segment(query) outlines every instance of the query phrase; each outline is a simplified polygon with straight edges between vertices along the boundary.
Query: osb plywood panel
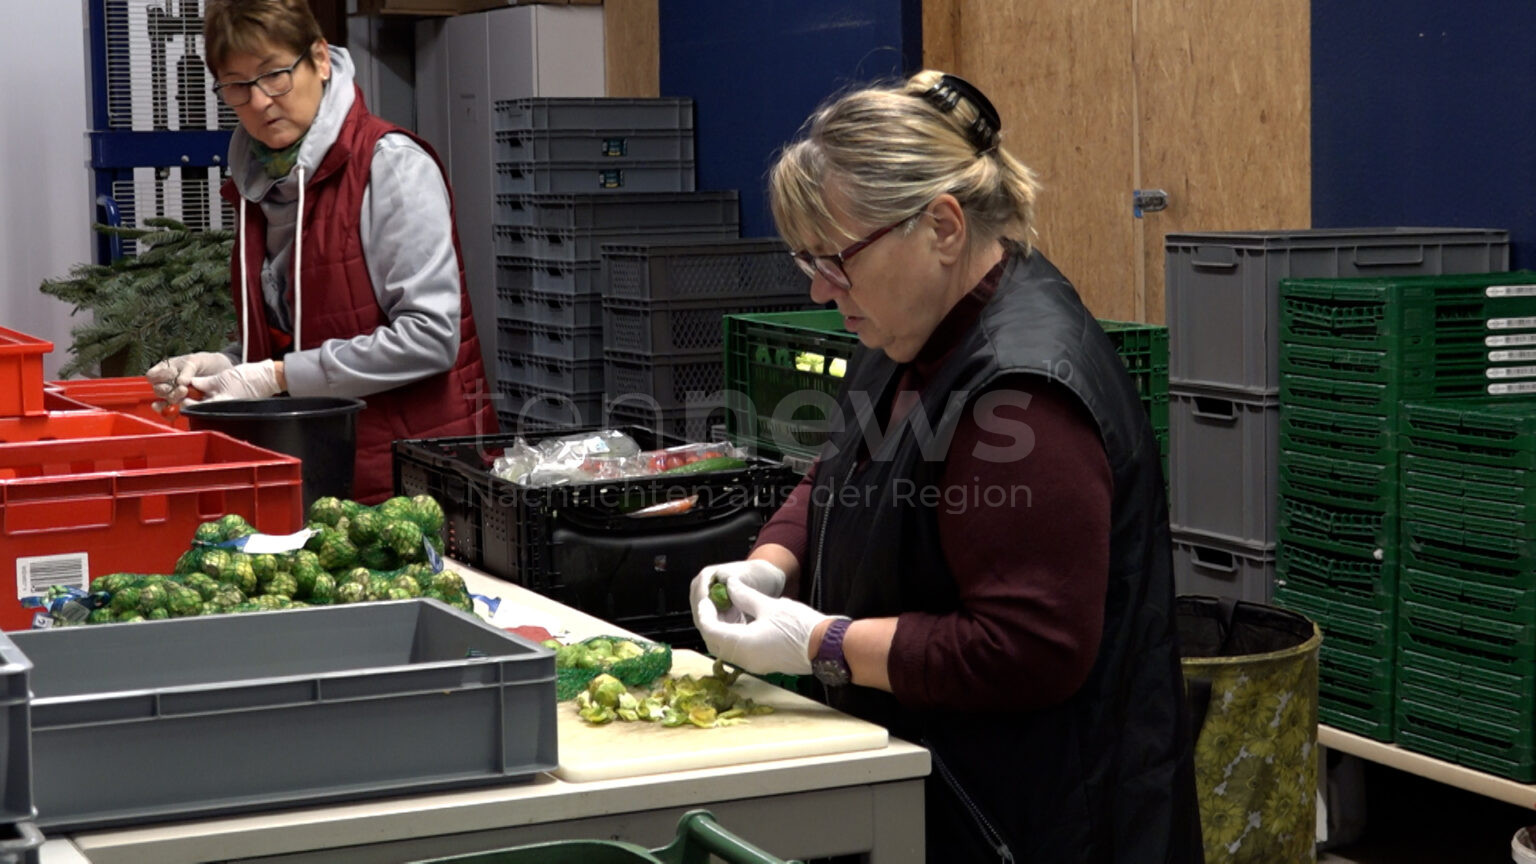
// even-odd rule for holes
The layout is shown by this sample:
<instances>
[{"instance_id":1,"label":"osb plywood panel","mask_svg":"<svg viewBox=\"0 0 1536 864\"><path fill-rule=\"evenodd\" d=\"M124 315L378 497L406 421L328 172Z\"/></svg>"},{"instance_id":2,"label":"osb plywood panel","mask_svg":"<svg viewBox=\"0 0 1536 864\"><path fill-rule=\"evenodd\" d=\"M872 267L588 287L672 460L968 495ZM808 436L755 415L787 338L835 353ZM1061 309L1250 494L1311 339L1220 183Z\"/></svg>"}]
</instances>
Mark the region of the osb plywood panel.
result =
<instances>
[{"instance_id":1,"label":"osb plywood panel","mask_svg":"<svg viewBox=\"0 0 1536 864\"><path fill-rule=\"evenodd\" d=\"M1134 165L1130 0L924 0L924 63L964 76L988 94L1002 116L1005 146L1038 173L1044 187L1037 205L1038 245L1077 287L1091 311L1100 318L1138 319L1135 241L1139 233L1129 210Z\"/></svg>"},{"instance_id":2,"label":"osb plywood panel","mask_svg":"<svg viewBox=\"0 0 1536 864\"><path fill-rule=\"evenodd\" d=\"M659 47L658 0L604 0L604 25L606 94L610 97L635 98L659 96Z\"/></svg>"},{"instance_id":3,"label":"osb plywood panel","mask_svg":"<svg viewBox=\"0 0 1536 864\"><path fill-rule=\"evenodd\" d=\"M1169 209L1144 217L1148 307L1160 321L1164 303L1164 236L1170 232L1306 228L1310 226L1310 0L1253 0L1235 5L1227 0L1133 0L1138 4L1135 40L1142 184L1169 192Z\"/></svg>"}]
</instances>

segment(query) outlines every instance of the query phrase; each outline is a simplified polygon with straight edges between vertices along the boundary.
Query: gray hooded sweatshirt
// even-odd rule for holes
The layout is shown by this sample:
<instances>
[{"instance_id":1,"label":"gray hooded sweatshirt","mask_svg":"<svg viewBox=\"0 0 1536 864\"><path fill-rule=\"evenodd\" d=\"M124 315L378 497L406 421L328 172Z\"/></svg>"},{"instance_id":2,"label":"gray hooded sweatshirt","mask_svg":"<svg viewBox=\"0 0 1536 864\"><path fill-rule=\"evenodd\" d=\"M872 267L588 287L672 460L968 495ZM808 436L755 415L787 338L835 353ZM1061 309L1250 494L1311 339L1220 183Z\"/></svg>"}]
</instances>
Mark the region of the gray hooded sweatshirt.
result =
<instances>
[{"instance_id":1,"label":"gray hooded sweatshirt","mask_svg":"<svg viewBox=\"0 0 1536 864\"><path fill-rule=\"evenodd\" d=\"M452 243L452 214L447 188L436 162L407 135L388 134L377 142L361 207L361 245L377 299L389 324L349 339L330 339L318 347L289 353L282 359L290 395L360 397L402 386L449 369L456 359L460 337L460 266ZM302 308L303 292L327 290L325 285L293 284L295 254L302 254L302 243L294 243L302 185L325 158L354 102L354 67L345 48L330 47L332 73L293 170L283 178L272 180L251 153L251 138L242 127L234 132L229 151L230 172L246 206L260 205L268 225L261 281L270 323L292 335L294 327L292 309ZM238 341L224 350L236 364L244 361L242 344ZM236 243L242 251L246 241L243 230Z\"/></svg>"}]
</instances>

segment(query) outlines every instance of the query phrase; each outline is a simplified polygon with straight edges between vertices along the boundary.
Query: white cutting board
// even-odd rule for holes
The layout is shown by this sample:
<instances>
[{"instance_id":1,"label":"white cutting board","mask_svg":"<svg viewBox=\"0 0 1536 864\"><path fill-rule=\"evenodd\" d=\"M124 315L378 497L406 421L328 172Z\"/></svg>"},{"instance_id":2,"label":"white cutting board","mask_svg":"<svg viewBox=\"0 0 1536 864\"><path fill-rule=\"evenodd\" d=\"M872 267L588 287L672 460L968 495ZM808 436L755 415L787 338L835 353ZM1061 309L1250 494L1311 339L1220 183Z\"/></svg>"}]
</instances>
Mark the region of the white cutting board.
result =
<instances>
[{"instance_id":1,"label":"white cutting board","mask_svg":"<svg viewBox=\"0 0 1536 864\"><path fill-rule=\"evenodd\" d=\"M565 781L579 782L648 775L672 771L728 766L785 758L812 756L883 748L889 743L886 729L852 717L748 675L742 675L732 688L758 703L775 706L774 714L750 717L746 723L720 728L702 729L688 725L669 729L657 723L616 721L598 727L587 724L578 717L573 702L557 703L559 766L553 773ZM678 650L673 653L673 674L709 675L714 661L693 651Z\"/></svg>"}]
</instances>

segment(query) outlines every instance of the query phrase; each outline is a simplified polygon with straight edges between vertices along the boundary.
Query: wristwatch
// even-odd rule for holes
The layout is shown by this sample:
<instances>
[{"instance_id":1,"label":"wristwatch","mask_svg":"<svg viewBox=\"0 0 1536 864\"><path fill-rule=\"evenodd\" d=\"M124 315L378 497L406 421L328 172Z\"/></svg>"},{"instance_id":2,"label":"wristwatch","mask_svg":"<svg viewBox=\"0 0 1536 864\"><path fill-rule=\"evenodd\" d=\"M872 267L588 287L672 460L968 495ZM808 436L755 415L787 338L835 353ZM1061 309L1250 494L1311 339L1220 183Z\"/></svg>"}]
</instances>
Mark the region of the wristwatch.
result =
<instances>
[{"instance_id":1,"label":"wristwatch","mask_svg":"<svg viewBox=\"0 0 1536 864\"><path fill-rule=\"evenodd\" d=\"M852 621L847 618L837 618L829 626L825 632L817 653L811 664L813 674L819 681L828 686L845 686L851 682L851 671L846 661L843 648L845 634Z\"/></svg>"}]
</instances>

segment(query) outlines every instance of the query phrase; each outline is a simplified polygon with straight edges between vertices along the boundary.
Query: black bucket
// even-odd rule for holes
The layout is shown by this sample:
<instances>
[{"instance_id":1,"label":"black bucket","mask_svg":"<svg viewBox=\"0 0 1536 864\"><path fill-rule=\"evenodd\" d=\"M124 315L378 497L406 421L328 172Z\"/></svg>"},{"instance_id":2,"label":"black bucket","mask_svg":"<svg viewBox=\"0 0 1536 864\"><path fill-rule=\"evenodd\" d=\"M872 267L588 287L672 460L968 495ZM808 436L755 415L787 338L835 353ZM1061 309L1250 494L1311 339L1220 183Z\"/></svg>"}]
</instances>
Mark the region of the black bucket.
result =
<instances>
[{"instance_id":1,"label":"black bucket","mask_svg":"<svg viewBox=\"0 0 1536 864\"><path fill-rule=\"evenodd\" d=\"M182 403L182 414L187 417L191 430L220 432L262 447L297 457L302 461L303 499L306 514L314 499L327 496L351 497L356 449L356 414L366 406L362 400L333 397L278 397L267 399L241 399Z\"/></svg>"}]
</instances>

